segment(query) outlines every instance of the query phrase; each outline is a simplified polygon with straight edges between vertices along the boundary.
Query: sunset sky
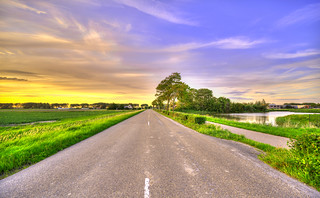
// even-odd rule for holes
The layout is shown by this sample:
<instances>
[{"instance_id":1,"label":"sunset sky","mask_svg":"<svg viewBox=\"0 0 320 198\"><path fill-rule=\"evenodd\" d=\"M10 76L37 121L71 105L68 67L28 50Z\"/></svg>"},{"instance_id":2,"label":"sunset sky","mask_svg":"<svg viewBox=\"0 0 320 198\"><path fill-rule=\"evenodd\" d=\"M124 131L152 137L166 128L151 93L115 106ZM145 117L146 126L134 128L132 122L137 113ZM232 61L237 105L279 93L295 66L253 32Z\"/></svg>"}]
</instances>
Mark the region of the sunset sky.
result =
<instances>
[{"instance_id":1,"label":"sunset sky","mask_svg":"<svg viewBox=\"0 0 320 198\"><path fill-rule=\"evenodd\" d=\"M269 103L281 104L287 102L320 102L320 0L227 0L223 1L217 0L84 0L24 0L0 0L0 102L56 102L79 103L109 102L124 103L129 102L150 104L154 100L155 88L162 79L174 72L180 72L185 83L194 88L208 88L213 90L214 97L224 96L238 102L251 102L264 99Z\"/></svg>"}]
</instances>

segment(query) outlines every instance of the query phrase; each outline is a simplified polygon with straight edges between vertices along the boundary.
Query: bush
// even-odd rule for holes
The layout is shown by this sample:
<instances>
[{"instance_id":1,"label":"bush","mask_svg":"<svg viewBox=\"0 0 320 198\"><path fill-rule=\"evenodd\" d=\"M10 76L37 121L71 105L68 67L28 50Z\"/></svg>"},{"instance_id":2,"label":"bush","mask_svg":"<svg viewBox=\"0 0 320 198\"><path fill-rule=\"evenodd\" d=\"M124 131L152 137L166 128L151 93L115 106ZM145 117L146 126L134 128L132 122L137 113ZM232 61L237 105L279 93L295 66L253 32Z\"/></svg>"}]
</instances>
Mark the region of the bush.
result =
<instances>
[{"instance_id":1,"label":"bush","mask_svg":"<svg viewBox=\"0 0 320 198\"><path fill-rule=\"evenodd\" d=\"M295 141L291 141L291 146L293 150L295 153L300 154L312 154L320 156L319 151L320 153L320 134L310 133L312 134L305 133L305 134L298 136Z\"/></svg>"},{"instance_id":2,"label":"bush","mask_svg":"<svg viewBox=\"0 0 320 198\"><path fill-rule=\"evenodd\" d=\"M204 124L206 120L206 117L202 117L201 115L201 117L199 116L197 117L195 117L195 123L198 124Z\"/></svg>"},{"instance_id":3,"label":"bush","mask_svg":"<svg viewBox=\"0 0 320 198\"><path fill-rule=\"evenodd\" d=\"M206 118L201 116L199 116L189 115L188 117L188 121L193 123L200 124L204 124L206 120Z\"/></svg>"},{"instance_id":4,"label":"bush","mask_svg":"<svg viewBox=\"0 0 320 198\"><path fill-rule=\"evenodd\" d=\"M304 134L302 135L297 137L296 141L292 141L291 148L292 146L292 151L294 155L294 160L297 165L301 170L303 175L310 180L315 182L316 183L312 185L320 186L320 134Z\"/></svg>"},{"instance_id":5,"label":"bush","mask_svg":"<svg viewBox=\"0 0 320 198\"><path fill-rule=\"evenodd\" d=\"M180 119L184 120L188 120L188 115L186 114L180 113L180 117L179 115Z\"/></svg>"},{"instance_id":6,"label":"bush","mask_svg":"<svg viewBox=\"0 0 320 198\"><path fill-rule=\"evenodd\" d=\"M174 112L173 115L173 117L180 117L180 113Z\"/></svg>"}]
</instances>

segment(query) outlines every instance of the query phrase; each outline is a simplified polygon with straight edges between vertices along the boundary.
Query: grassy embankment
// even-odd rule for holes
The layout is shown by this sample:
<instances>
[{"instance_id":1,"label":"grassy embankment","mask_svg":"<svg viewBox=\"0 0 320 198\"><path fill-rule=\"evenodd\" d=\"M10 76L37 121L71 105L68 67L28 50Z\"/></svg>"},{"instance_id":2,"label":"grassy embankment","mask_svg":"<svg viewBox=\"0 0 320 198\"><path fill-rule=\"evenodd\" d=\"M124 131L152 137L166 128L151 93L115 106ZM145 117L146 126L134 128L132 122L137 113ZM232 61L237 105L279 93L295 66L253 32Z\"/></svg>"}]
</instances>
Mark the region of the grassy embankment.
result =
<instances>
[{"instance_id":1,"label":"grassy embankment","mask_svg":"<svg viewBox=\"0 0 320 198\"><path fill-rule=\"evenodd\" d=\"M301 181L314 187L318 190L320 190L320 134L305 134L297 136L295 141L291 143L291 149L289 150L280 148L276 148L269 145L257 142L246 138L242 135L234 134L213 125L204 125L203 123L208 117L201 116L202 118L195 119L199 115L163 111L162 114L181 123L182 124L199 132L208 135L224 139L232 140L245 143L265 151L259 157L259 158L273 167ZM200 122L195 121L200 119Z\"/></svg>"},{"instance_id":2,"label":"grassy embankment","mask_svg":"<svg viewBox=\"0 0 320 198\"><path fill-rule=\"evenodd\" d=\"M102 131L116 124L141 112L141 111L126 112L120 111L104 111L104 115L94 115L88 116L89 112L82 112L82 117L75 116L76 118L61 119L61 121L52 123L41 123L33 125L16 126L8 127L0 127L0 178L3 178L9 175L44 159L56 153L61 150L81 141Z\"/></svg>"},{"instance_id":3,"label":"grassy embankment","mask_svg":"<svg viewBox=\"0 0 320 198\"><path fill-rule=\"evenodd\" d=\"M271 109L267 111L284 111L297 112L312 113L320 113L320 109Z\"/></svg>"}]
</instances>

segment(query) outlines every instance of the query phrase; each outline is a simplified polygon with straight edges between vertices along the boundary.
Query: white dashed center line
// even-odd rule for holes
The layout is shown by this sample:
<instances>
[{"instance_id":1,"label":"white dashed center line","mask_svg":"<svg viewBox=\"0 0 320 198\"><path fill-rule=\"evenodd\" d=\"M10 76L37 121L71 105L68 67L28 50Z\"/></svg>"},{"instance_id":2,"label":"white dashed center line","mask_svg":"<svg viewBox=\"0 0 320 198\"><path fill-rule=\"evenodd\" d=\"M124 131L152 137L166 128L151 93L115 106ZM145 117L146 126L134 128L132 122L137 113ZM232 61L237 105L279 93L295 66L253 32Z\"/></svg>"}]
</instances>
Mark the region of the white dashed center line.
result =
<instances>
[{"instance_id":1,"label":"white dashed center line","mask_svg":"<svg viewBox=\"0 0 320 198\"><path fill-rule=\"evenodd\" d=\"M145 178L145 182L144 193L144 198L149 198L149 188L148 190L149 186L149 178Z\"/></svg>"},{"instance_id":2,"label":"white dashed center line","mask_svg":"<svg viewBox=\"0 0 320 198\"><path fill-rule=\"evenodd\" d=\"M148 122L148 127L150 124L148 120Z\"/></svg>"}]
</instances>

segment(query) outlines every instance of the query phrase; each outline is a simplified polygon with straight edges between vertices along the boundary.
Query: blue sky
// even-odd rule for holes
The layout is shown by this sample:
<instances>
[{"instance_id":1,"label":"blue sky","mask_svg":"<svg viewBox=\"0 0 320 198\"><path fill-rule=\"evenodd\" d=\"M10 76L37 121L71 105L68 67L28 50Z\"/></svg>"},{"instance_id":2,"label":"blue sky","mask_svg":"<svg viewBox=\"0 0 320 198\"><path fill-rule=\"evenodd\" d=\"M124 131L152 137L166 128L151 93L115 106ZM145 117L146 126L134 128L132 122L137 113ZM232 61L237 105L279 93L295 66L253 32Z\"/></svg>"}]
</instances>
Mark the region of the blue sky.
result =
<instances>
[{"instance_id":1,"label":"blue sky","mask_svg":"<svg viewBox=\"0 0 320 198\"><path fill-rule=\"evenodd\" d=\"M14 101L83 102L129 102L150 103L154 98L155 88L162 79L174 72L181 72L182 80L192 87L212 89L215 97L224 96L239 102L253 102L264 98L269 103L302 102L320 102L320 1L296 0L271 1L235 0L222 1L214 0L206 1L184 0L119 0L97 1L93 0L47 1L4 1L0 2L0 73L2 102Z\"/></svg>"}]
</instances>

